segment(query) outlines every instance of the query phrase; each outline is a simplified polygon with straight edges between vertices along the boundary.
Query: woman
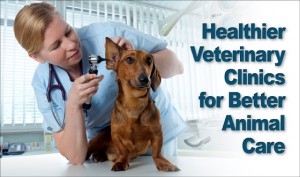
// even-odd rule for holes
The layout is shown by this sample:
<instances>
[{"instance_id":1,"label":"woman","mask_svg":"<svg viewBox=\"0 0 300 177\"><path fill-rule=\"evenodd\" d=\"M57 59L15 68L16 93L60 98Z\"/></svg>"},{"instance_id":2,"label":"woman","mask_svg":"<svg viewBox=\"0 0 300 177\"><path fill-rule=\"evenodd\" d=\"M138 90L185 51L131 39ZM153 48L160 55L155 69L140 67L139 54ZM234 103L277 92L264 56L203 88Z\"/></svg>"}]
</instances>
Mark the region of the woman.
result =
<instances>
[{"instance_id":1,"label":"woman","mask_svg":"<svg viewBox=\"0 0 300 177\"><path fill-rule=\"evenodd\" d=\"M44 118L43 125L43 129L48 132L52 133L57 147L60 153L64 156L73 164L82 164L85 159L88 141L98 132L110 124L110 114L113 107L117 92L117 86L115 80L115 73L109 70L106 70L104 61L98 65L98 77L94 74L87 74L90 67L88 59L89 55L93 54L105 56L105 37L111 37L113 41L126 50L135 48L148 51L153 54L157 66L163 78L167 78L183 72L182 65L174 53L166 48L167 43L142 33L132 28L120 23L102 23L94 24L75 30L64 21L52 5L45 3L34 3L26 6L17 14L14 24L15 37L23 48L28 52L29 56L40 63L36 70L32 81L32 85L34 89L39 109ZM161 113L164 135L164 153L174 154L174 140L178 134L187 127L176 109L173 105L167 92L160 87L156 92L151 94L157 106ZM58 84L59 80L66 93L66 102L62 97L62 92L58 89L54 89L50 90L50 97L47 90L49 82L49 76L54 84ZM87 115L83 114L82 105L90 99L92 97L92 106ZM51 77L50 69L54 69L58 79ZM47 101L50 100L52 104Z\"/></svg>"}]
</instances>

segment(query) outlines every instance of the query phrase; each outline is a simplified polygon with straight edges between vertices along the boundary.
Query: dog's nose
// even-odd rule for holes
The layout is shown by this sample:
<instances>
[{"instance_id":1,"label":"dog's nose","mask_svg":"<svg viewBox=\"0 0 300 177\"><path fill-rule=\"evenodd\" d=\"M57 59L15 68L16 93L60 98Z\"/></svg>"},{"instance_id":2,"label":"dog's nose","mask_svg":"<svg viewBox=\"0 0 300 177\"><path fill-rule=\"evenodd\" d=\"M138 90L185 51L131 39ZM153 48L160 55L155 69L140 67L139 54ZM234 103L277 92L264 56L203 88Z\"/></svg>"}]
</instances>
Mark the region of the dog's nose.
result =
<instances>
[{"instance_id":1,"label":"dog's nose","mask_svg":"<svg viewBox=\"0 0 300 177\"><path fill-rule=\"evenodd\" d=\"M140 75L138 79L140 83L142 86L146 86L148 84L149 80L147 76L143 74L141 75Z\"/></svg>"}]
</instances>

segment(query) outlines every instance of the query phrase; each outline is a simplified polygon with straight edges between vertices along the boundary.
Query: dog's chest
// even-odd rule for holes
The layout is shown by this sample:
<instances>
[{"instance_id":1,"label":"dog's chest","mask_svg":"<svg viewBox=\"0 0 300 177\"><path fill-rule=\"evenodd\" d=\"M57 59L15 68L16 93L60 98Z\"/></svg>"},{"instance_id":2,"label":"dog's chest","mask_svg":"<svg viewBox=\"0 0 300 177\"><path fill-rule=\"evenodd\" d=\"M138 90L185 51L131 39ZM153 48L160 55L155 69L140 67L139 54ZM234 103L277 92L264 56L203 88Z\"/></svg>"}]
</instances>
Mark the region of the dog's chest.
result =
<instances>
[{"instance_id":1,"label":"dog's chest","mask_svg":"<svg viewBox=\"0 0 300 177\"><path fill-rule=\"evenodd\" d=\"M112 128L119 138L123 147L127 149L125 150L134 156L146 153L149 148L151 143L150 139L153 134L153 123L159 123L159 115L156 114L155 105L151 104L144 105L142 109L134 108L136 109L125 109L121 106L117 104L115 111L112 115L112 123L111 121Z\"/></svg>"},{"instance_id":2,"label":"dog's chest","mask_svg":"<svg viewBox=\"0 0 300 177\"><path fill-rule=\"evenodd\" d=\"M150 132L149 127L142 124L141 122L134 119L129 118L127 121L127 123L123 126L122 127L124 131L122 131L123 135L125 139L130 139L140 141L138 140L150 139L150 135L149 137Z\"/></svg>"},{"instance_id":3,"label":"dog's chest","mask_svg":"<svg viewBox=\"0 0 300 177\"><path fill-rule=\"evenodd\" d=\"M150 145L150 138L151 133L150 132L149 127L141 125L140 123L135 122L133 123L129 121L127 125L128 126L123 126L119 128L123 129L119 132L119 136L121 136L121 140L122 140L124 145L126 145L127 150L132 153L137 154L145 153L148 149Z\"/></svg>"}]
</instances>

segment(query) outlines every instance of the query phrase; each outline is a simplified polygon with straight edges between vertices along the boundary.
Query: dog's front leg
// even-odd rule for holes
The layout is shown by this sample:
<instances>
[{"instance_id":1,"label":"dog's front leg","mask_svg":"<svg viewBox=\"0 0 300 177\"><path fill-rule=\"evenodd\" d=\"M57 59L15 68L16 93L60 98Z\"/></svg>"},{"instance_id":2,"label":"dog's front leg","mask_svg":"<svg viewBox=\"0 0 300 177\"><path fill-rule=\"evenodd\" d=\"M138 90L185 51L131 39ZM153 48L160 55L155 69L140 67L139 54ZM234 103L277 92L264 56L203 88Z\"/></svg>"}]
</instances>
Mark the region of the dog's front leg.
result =
<instances>
[{"instance_id":1,"label":"dog's front leg","mask_svg":"<svg viewBox=\"0 0 300 177\"><path fill-rule=\"evenodd\" d=\"M128 169L129 167L129 159L128 150L125 148L126 146L120 137L120 136L114 133L112 137L112 139L114 143L117 150L117 158L111 170L114 171L124 171Z\"/></svg>"},{"instance_id":2,"label":"dog's front leg","mask_svg":"<svg viewBox=\"0 0 300 177\"><path fill-rule=\"evenodd\" d=\"M163 143L162 132L160 131L157 133L153 134L152 138L151 139L152 152L152 156L158 170L163 171L168 171L166 172L175 171L181 171L176 166L171 163L164 157L163 158L162 151L162 147Z\"/></svg>"}]
</instances>

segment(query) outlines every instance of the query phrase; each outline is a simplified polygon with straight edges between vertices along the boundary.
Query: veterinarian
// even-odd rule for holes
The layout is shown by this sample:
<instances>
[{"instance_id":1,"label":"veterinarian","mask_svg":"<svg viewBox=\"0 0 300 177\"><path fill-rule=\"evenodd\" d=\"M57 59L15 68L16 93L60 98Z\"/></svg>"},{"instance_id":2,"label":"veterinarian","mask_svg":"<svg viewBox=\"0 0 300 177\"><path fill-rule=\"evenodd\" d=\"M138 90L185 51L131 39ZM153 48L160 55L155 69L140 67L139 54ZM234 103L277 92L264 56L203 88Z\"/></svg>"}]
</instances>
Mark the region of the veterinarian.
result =
<instances>
[{"instance_id":1,"label":"veterinarian","mask_svg":"<svg viewBox=\"0 0 300 177\"><path fill-rule=\"evenodd\" d=\"M110 115L115 103L115 99L117 94L117 85L115 81L115 73L105 68L105 62L98 63L98 76L87 73L90 67L88 59L91 53L105 57L105 37L109 37L116 43L125 50L134 49L144 50L153 54L156 65L160 72L163 78L168 78L183 72L183 68L181 63L173 52L166 49L167 43L138 31L121 23L112 22L92 24L75 30L65 22L53 6L47 3L33 3L22 8L17 15L15 19L14 26L15 37L20 44L28 53L30 57L40 63L36 69L32 82L39 110L44 117L43 126L44 131L52 133L57 147L60 153L64 156L73 164L82 164L85 159L88 141L94 136L96 132L100 131L105 127L110 125ZM164 141L163 154L174 155L176 147L175 139L180 133L186 129L186 125L178 111L174 106L168 92L160 86L156 92L151 92L151 95L155 101L157 106L161 113L161 118L163 129ZM83 112L82 107L83 103L87 102L92 97L92 106L87 116ZM53 82L49 87L49 78ZM62 97L65 91L65 101Z\"/></svg>"}]
</instances>

